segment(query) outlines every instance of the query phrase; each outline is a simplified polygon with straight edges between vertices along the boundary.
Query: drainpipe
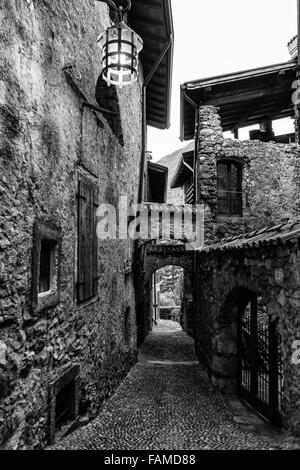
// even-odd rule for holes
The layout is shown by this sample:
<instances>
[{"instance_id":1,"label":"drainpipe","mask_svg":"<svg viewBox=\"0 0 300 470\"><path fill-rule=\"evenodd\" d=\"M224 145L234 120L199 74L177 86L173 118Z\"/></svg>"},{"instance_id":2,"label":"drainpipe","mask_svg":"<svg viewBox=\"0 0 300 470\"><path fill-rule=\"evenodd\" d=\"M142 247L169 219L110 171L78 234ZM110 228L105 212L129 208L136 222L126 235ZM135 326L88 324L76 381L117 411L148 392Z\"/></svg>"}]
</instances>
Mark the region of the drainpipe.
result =
<instances>
[{"instance_id":1,"label":"drainpipe","mask_svg":"<svg viewBox=\"0 0 300 470\"><path fill-rule=\"evenodd\" d=\"M140 169L140 177L139 188L138 201L139 203L143 202L144 182L144 175L146 159L147 132L147 123L146 112L147 106L146 97L147 87L155 73L165 56L171 46L173 42L173 37L171 34L168 42L162 51L156 62L150 71L148 75L144 81L142 89L142 153Z\"/></svg>"},{"instance_id":2,"label":"drainpipe","mask_svg":"<svg viewBox=\"0 0 300 470\"><path fill-rule=\"evenodd\" d=\"M298 43L298 48L297 67L296 77L297 79L297 88L299 88L300 72L300 0L297 0L297 19L298 39L297 37ZM299 146L300 144L300 105L296 103L295 108L295 124L296 142Z\"/></svg>"},{"instance_id":3,"label":"drainpipe","mask_svg":"<svg viewBox=\"0 0 300 470\"><path fill-rule=\"evenodd\" d=\"M197 205L198 201L198 187L197 180L198 182L197 161L198 146L199 126L199 106L187 95L186 88L183 92L184 99L194 108L195 112L195 116L194 137L195 141L194 154L194 175L193 179L194 189L194 200Z\"/></svg>"},{"instance_id":4,"label":"drainpipe","mask_svg":"<svg viewBox=\"0 0 300 470\"><path fill-rule=\"evenodd\" d=\"M199 203L198 198L198 169L197 165L198 157L198 149L199 129L199 107L197 107L195 111L195 139L194 160L194 203L197 204Z\"/></svg>"},{"instance_id":5,"label":"drainpipe","mask_svg":"<svg viewBox=\"0 0 300 470\"><path fill-rule=\"evenodd\" d=\"M142 90L142 153L140 167L140 179L139 186L138 203L142 203L144 199L144 176L146 157L147 132L147 124L146 111L147 107L146 96L146 92L147 90L145 85L143 85Z\"/></svg>"}]
</instances>

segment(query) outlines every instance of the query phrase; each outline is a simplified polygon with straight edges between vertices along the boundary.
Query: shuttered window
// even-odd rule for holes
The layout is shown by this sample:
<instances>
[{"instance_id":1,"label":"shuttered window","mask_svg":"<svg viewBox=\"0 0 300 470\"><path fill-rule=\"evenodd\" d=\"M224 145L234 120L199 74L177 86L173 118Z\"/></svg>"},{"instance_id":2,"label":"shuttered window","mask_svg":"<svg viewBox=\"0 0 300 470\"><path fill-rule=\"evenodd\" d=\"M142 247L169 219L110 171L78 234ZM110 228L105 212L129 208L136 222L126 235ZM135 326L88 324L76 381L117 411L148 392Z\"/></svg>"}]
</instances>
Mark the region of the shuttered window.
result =
<instances>
[{"instance_id":1,"label":"shuttered window","mask_svg":"<svg viewBox=\"0 0 300 470\"><path fill-rule=\"evenodd\" d=\"M96 231L96 211L99 203L98 198L98 188L93 184L84 179L79 181L78 194L78 273L77 294L78 302L88 301L97 295L98 277L98 265L97 261L98 249L98 245Z\"/></svg>"},{"instance_id":2,"label":"shuttered window","mask_svg":"<svg viewBox=\"0 0 300 470\"><path fill-rule=\"evenodd\" d=\"M218 174L218 214L228 216L242 216L242 167L240 163L231 161L220 161L217 166Z\"/></svg>"}]
</instances>

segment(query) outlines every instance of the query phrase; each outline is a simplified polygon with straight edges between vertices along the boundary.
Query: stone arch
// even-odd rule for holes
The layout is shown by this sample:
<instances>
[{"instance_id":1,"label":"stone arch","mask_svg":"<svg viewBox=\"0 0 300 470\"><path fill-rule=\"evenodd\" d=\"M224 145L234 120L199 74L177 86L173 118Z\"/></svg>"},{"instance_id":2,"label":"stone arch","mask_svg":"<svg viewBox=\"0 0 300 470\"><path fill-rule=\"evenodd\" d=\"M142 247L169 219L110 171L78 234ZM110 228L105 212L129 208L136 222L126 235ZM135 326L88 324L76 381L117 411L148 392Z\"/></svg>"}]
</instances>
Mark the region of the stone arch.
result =
<instances>
[{"instance_id":1,"label":"stone arch","mask_svg":"<svg viewBox=\"0 0 300 470\"><path fill-rule=\"evenodd\" d=\"M147 257L145 269L145 282L149 282L153 274L158 270L164 267L169 266L177 266L183 268L187 275L192 275L193 271L193 261L191 255L182 255L177 258L171 256L165 257L156 257L158 256L151 257Z\"/></svg>"},{"instance_id":2,"label":"stone arch","mask_svg":"<svg viewBox=\"0 0 300 470\"><path fill-rule=\"evenodd\" d=\"M259 305L263 306L266 314L270 317L275 324L278 320L279 316L277 311L275 312L270 308L269 297L269 293L263 292L253 285L252 287L238 286L229 291L220 309L216 314L214 325L213 341L212 348L213 353L212 362L212 373L213 381L223 392L231 393L237 391L238 369L238 356L239 352L238 347L238 327L247 306L251 301L255 301Z\"/></svg>"},{"instance_id":3,"label":"stone arch","mask_svg":"<svg viewBox=\"0 0 300 470\"><path fill-rule=\"evenodd\" d=\"M245 164L245 160L243 157L235 155L229 154L221 154L223 155L218 155L216 161L217 159L217 163L218 163L223 160L226 161L233 161L233 162L241 164L242 168Z\"/></svg>"},{"instance_id":4,"label":"stone arch","mask_svg":"<svg viewBox=\"0 0 300 470\"><path fill-rule=\"evenodd\" d=\"M100 74L100 76L97 81L95 95L96 100L99 107L108 111L107 113L103 112L104 116L108 123L113 133L117 138L119 142L123 147L124 143L123 132L122 126L120 107L118 95L116 89L114 85L108 86Z\"/></svg>"}]
</instances>

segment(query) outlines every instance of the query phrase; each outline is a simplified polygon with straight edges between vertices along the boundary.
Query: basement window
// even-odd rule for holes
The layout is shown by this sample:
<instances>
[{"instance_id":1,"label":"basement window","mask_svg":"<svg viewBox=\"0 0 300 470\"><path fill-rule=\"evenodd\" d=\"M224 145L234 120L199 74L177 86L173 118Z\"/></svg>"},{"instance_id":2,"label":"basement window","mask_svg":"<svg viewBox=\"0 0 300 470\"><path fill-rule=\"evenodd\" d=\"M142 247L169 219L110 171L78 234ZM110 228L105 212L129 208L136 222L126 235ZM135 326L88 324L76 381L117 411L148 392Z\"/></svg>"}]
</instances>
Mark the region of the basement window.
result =
<instances>
[{"instance_id":1,"label":"basement window","mask_svg":"<svg viewBox=\"0 0 300 470\"><path fill-rule=\"evenodd\" d=\"M67 434L72 431L73 427L75 427L78 417L79 399L79 366L72 366L70 369L54 382L50 386L50 433L49 440L51 445L56 439L60 439Z\"/></svg>"},{"instance_id":2,"label":"basement window","mask_svg":"<svg viewBox=\"0 0 300 470\"><path fill-rule=\"evenodd\" d=\"M75 417L74 400L75 402L75 380L73 379L60 390L56 396L55 411L55 427L56 431L60 431L66 426L67 426L74 421Z\"/></svg>"},{"instance_id":3,"label":"basement window","mask_svg":"<svg viewBox=\"0 0 300 470\"><path fill-rule=\"evenodd\" d=\"M36 222L34 228L33 257L33 311L38 312L50 307L53 307L58 304L60 296L60 273L61 231L49 223Z\"/></svg>"}]
</instances>

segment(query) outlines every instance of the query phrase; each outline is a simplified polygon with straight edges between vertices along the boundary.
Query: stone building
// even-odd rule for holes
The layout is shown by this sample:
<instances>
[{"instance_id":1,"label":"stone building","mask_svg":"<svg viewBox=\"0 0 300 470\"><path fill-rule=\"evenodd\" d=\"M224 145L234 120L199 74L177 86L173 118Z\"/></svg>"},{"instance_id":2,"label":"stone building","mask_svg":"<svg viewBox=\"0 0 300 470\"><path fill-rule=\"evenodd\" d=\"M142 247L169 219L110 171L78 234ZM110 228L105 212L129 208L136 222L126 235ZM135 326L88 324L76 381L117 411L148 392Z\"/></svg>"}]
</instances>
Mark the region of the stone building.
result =
<instances>
[{"instance_id":1,"label":"stone building","mask_svg":"<svg viewBox=\"0 0 300 470\"><path fill-rule=\"evenodd\" d=\"M156 243L151 240L100 240L97 236L97 209L103 203L114 205L120 217L119 198L125 194L131 205L141 201L150 212L166 206L167 168L147 159L146 125L162 129L169 128L173 41L171 0L133 0L126 20L145 42L140 56L138 81L130 88L108 87L101 76L101 55L96 40L114 20L105 2L95 0L5 0L1 2L0 113L0 444L3 449L41 448L95 416L104 400L113 393L136 360L137 349L151 329L153 321L153 275L164 266L177 266L184 269L184 329L194 338L197 354L214 384L225 393L238 393L274 423L283 424L295 433L300 433L300 369L293 360L294 344L299 337L300 278L299 113L291 99L293 83L297 77L295 38L289 45L293 59L283 64L187 83L181 87L182 140L194 139L194 150L184 153L171 185L184 188L185 203L204 205L204 245L191 249L184 238L175 242ZM296 133L285 136L274 136L271 121L286 116L296 118ZM238 140L238 129L256 123L261 126L247 142ZM168 210L174 214L183 207L176 203ZM234 139L225 139L223 132L234 131Z\"/></svg>"},{"instance_id":2,"label":"stone building","mask_svg":"<svg viewBox=\"0 0 300 470\"><path fill-rule=\"evenodd\" d=\"M109 203L117 207L119 197L125 193L132 203L141 200L145 192L144 169L146 165L146 124L163 129L169 126L173 41L172 13L169 0L133 1L126 21L144 40L144 49L140 57L138 82L131 87L108 87L101 77L100 50L97 45L97 37L112 23L106 2L91 0L3 0L0 6L1 29L0 80L0 372L0 445L6 449L40 448L80 423L95 416L103 400L111 394L137 358L135 291L132 263L135 245L129 240L98 240L96 236L96 211L99 204Z\"/></svg>"},{"instance_id":3,"label":"stone building","mask_svg":"<svg viewBox=\"0 0 300 470\"><path fill-rule=\"evenodd\" d=\"M296 78L296 62L293 60L286 63L243 72L186 83L181 86L182 112L182 139L187 140L195 136L195 151L184 153L171 183L172 188L183 187L187 203L203 203L205 207L205 235L206 243L222 239L229 234L233 235L285 221L293 221L300 215L299 194L299 167L298 148L295 142L295 134L276 136L272 129L272 121L284 117L295 118L295 108L292 100L293 84ZM238 129L260 123L260 130L250 132L250 139L245 141L238 140ZM235 133L235 138L230 139L224 138L224 132L230 130ZM195 127L195 112L197 118Z\"/></svg>"},{"instance_id":4,"label":"stone building","mask_svg":"<svg viewBox=\"0 0 300 470\"><path fill-rule=\"evenodd\" d=\"M297 77L297 56L293 50L292 60L278 65L186 83L181 86L181 140L194 139L194 151L188 151L183 154L171 183L171 188L182 188L186 203L196 203L204 205L204 218L205 244L196 248L193 264L193 314L185 318L184 327L194 337L197 354L215 385L225 393L237 393L275 424L282 424L298 435L300 431L300 410L299 367L293 359L295 340L299 340L299 315L300 267L299 260L300 176L298 108L292 103L293 85ZM275 136L272 127L272 121L284 117L295 118L295 134ZM238 129L259 123L261 129L250 132L250 140L240 141ZM233 139L224 138L224 132L230 130L235 134Z\"/></svg>"}]
</instances>

